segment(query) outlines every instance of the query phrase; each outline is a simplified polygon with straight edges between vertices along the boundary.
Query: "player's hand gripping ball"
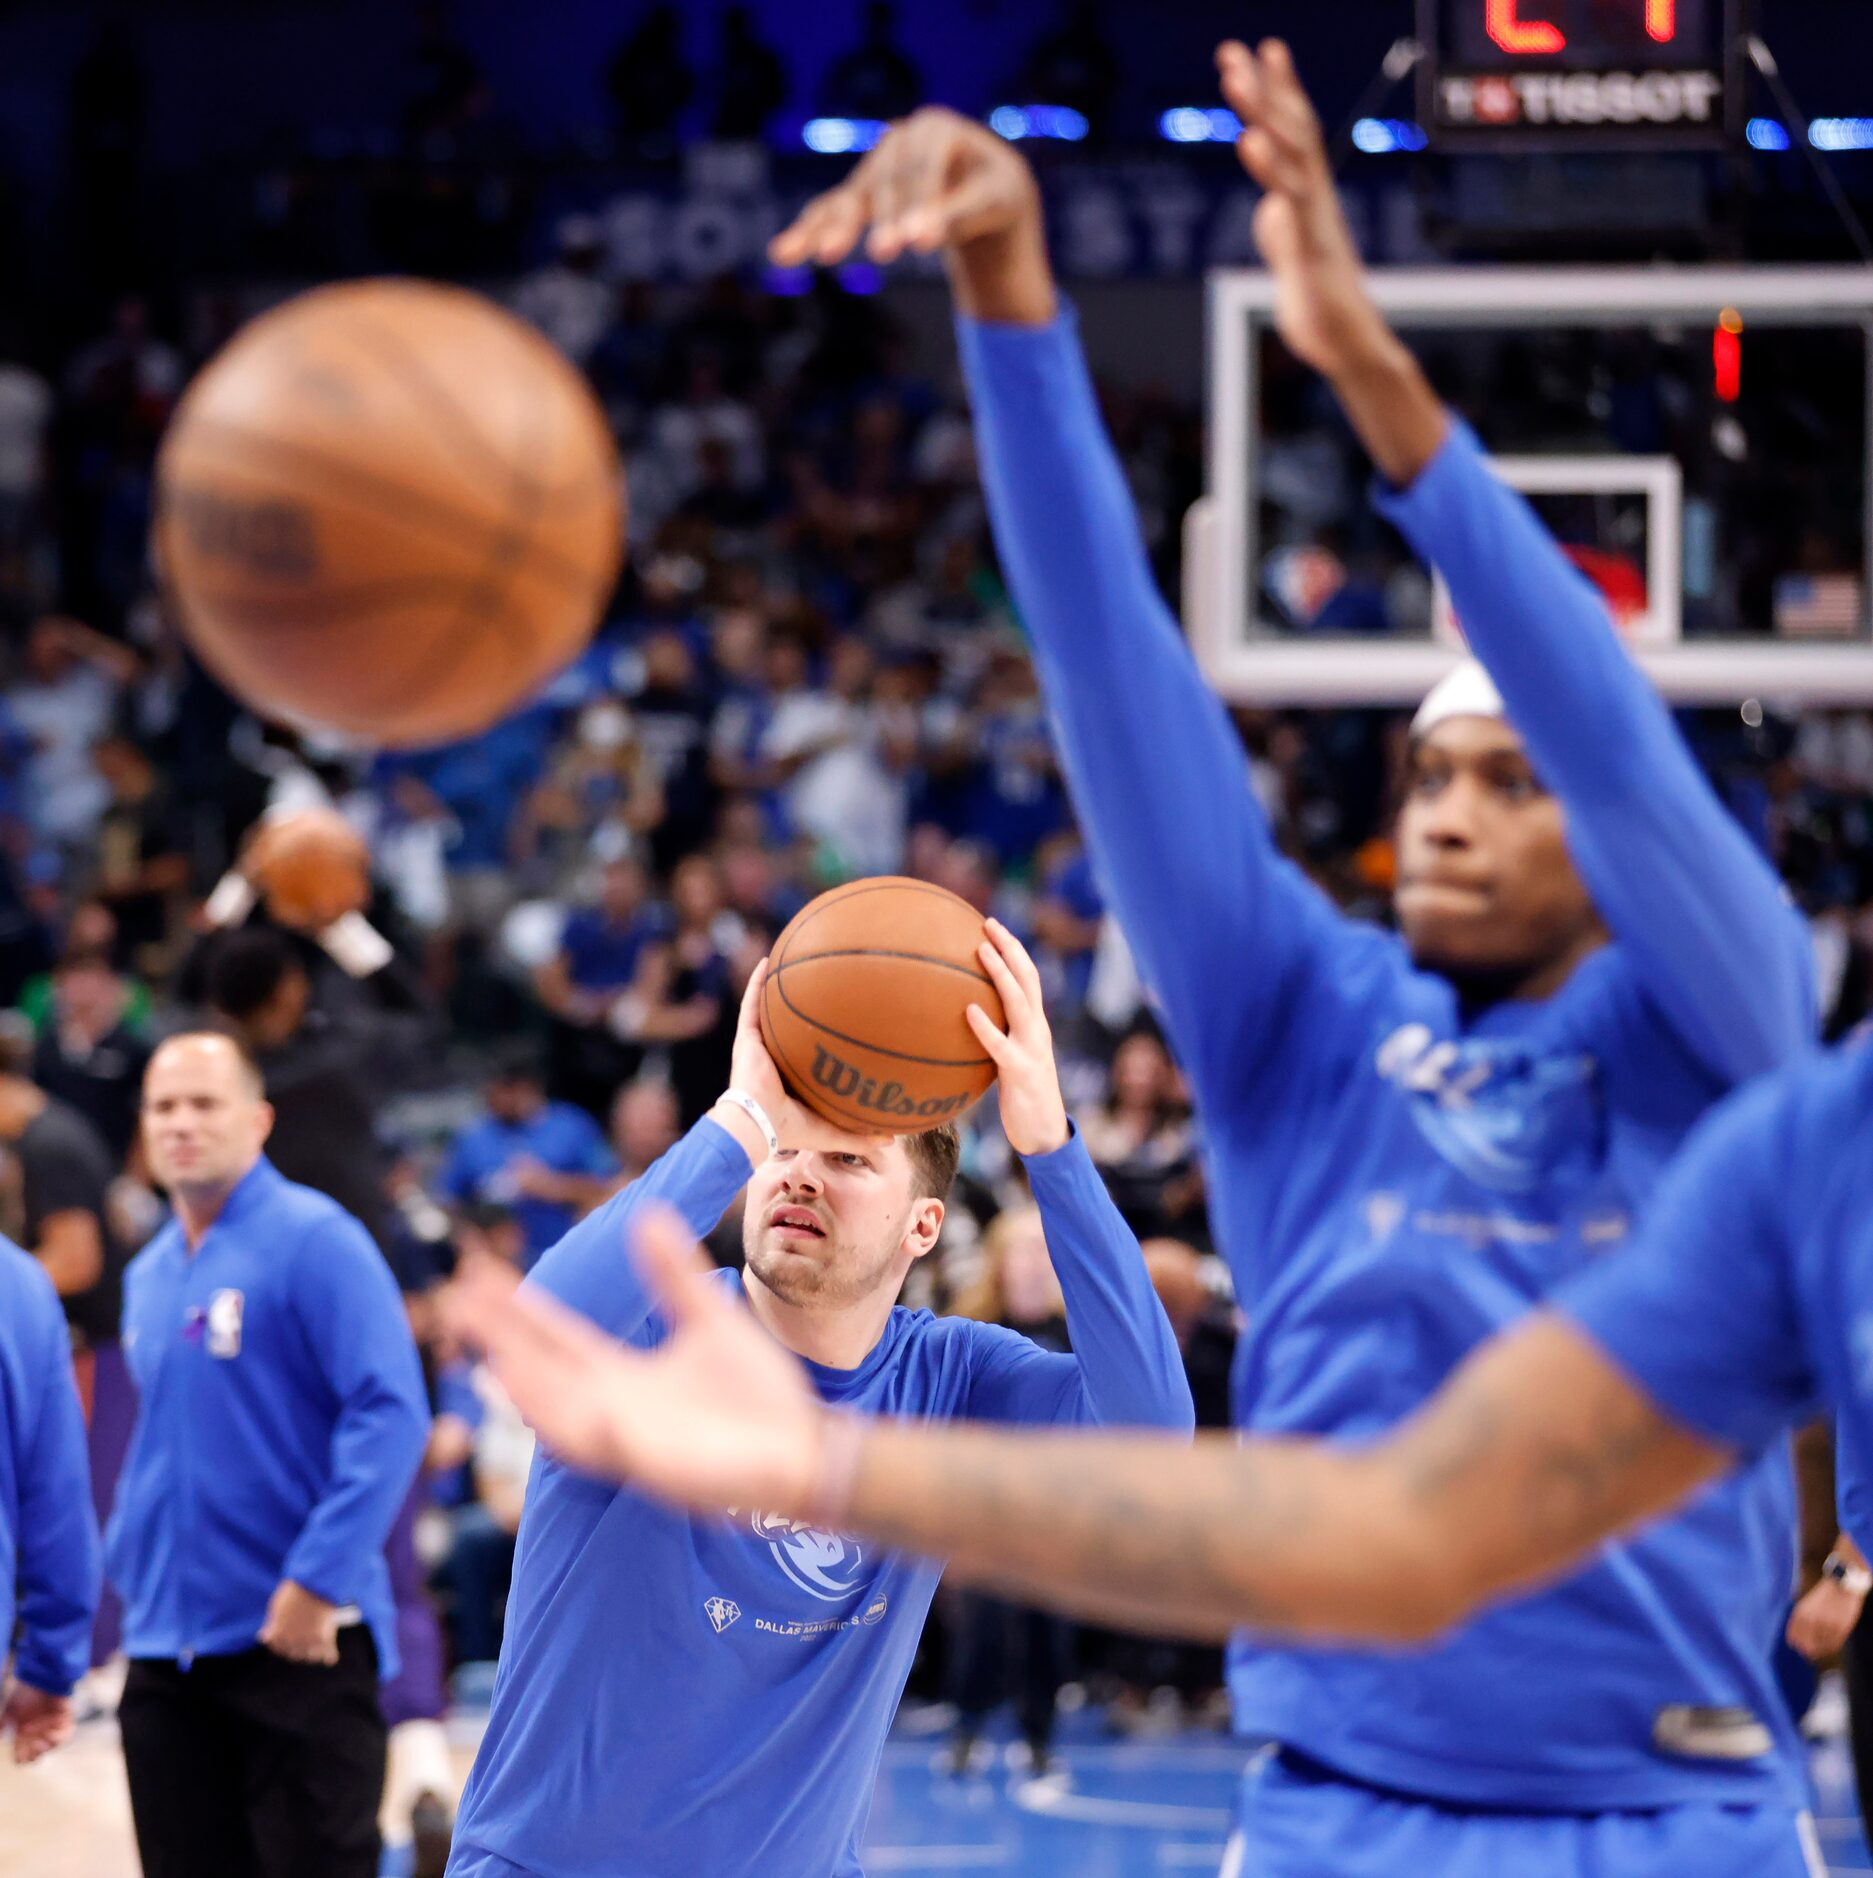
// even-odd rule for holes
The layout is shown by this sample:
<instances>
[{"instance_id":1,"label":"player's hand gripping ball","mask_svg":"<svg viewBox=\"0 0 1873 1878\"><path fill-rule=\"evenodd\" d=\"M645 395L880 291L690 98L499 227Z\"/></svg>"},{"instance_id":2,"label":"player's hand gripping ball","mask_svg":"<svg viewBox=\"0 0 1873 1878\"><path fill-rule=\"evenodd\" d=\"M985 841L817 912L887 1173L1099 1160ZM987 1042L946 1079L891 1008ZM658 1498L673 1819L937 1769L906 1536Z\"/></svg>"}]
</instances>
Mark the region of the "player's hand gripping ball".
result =
<instances>
[{"instance_id":1,"label":"player's hand gripping ball","mask_svg":"<svg viewBox=\"0 0 1873 1878\"><path fill-rule=\"evenodd\" d=\"M760 995L761 1035L793 1094L826 1120L860 1133L913 1133L957 1119L987 1090L997 1071L964 1015L972 1001L1000 1028L1006 1028L1002 999L977 954L987 935L983 918L969 903L939 887L909 878L876 876L830 890L801 910L777 938Z\"/></svg>"}]
</instances>

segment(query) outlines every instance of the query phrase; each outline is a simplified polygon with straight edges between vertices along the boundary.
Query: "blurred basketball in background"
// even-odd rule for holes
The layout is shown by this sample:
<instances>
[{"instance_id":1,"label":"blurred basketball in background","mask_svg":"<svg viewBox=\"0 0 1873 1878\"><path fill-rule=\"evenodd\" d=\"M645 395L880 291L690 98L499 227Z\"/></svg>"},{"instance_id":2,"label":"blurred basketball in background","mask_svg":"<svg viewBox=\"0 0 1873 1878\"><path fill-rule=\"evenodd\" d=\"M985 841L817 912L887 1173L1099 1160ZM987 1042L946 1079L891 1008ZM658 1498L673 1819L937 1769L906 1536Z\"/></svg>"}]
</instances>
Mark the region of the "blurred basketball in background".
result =
<instances>
[{"instance_id":1,"label":"blurred basketball in background","mask_svg":"<svg viewBox=\"0 0 1873 1878\"><path fill-rule=\"evenodd\" d=\"M976 955L986 936L983 918L968 902L941 888L910 878L876 876L830 890L801 910L776 940L761 997L761 1031L775 1062L795 1095L826 1120L859 1133L911 1133L957 1118L988 1088L996 1073L963 1016L973 1001L999 1026L1005 1022L1001 1000Z\"/></svg>"},{"instance_id":2,"label":"blurred basketball in background","mask_svg":"<svg viewBox=\"0 0 1873 1878\"><path fill-rule=\"evenodd\" d=\"M200 374L180 404L159 456L155 540L159 569L192 647L218 677L262 715L400 746L439 742L481 730L520 702L584 648L618 575L624 504L616 453L603 415L581 375L533 329L477 294L413 281L375 280L316 289L250 321Z\"/></svg>"},{"instance_id":3,"label":"blurred basketball in background","mask_svg":"<svg viewBox=\"0 0 1873 1878\"><path fill-rule=\"evenodd\" d=\"M370 897L370 856L364 839L336 810L313 806L268 818L255 827L240 865L264 900L267 910L281 925L319 933L349 913L362 911Z\"/></svg>"}]
</instances>

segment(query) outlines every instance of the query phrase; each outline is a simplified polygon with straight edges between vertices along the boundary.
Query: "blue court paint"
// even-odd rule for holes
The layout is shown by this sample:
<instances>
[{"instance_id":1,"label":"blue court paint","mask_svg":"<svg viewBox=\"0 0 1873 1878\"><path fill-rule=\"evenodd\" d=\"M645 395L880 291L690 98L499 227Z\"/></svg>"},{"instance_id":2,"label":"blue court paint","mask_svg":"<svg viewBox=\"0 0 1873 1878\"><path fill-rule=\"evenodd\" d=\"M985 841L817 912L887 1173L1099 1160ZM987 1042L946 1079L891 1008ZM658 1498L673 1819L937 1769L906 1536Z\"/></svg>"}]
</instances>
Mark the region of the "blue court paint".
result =
<instances>
[{"instance_id":1,"label":"blue court paint","mask_svg":"<svg viewBox=\"0 0 1873 1878\"><path fill-rule=\"evenodd\" d=\"M1062 1717L1064 1782L1032 1782L1006 1764L1006 1739L996 1742L996 1767L980 1777L957 1780L946 1771L942 1736L900 1729L885 1749L864 1856L870 1878L901 1874L976 1873L995 1878L1056 1878L1065 1871L1082 1878L1213 1878L1220 1865L1230 1809L1247 1750L1207 1733L1151 1743L1101 1740L1096 1715ZM1873 1873L1873 1859L1861 1835L1845 1744L1831 1741L1815 1749L1811 1760L1818 1796L1817 1830L1832 1875ZM408 1849L385 1857L384 1878L407 1878Z\"/></svg>"}]
</instances>

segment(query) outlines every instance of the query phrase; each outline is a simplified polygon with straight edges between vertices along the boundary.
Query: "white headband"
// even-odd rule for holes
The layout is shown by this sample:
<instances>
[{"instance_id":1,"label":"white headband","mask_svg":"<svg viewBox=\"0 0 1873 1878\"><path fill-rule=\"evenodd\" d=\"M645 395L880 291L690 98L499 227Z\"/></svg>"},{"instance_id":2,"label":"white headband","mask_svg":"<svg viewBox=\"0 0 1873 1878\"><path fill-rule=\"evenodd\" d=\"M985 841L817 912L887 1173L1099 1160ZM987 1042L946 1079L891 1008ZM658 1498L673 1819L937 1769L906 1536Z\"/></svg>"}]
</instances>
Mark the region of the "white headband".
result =
<instances>
[{"instance_id":1,"label":"white headband","mask_svg":"<svg viewBox=\"0 0 1873 1878\"><path fill-rule=\"evenodd\" d=\"M1412 720L1409 733L1413 739L1421 738L1447 719L1463 716L1506 718L1506 712L1497 688L1481 664L1473 660L1466 660L1458 665L1431 689Z\"/></svg>"}]
</instances>

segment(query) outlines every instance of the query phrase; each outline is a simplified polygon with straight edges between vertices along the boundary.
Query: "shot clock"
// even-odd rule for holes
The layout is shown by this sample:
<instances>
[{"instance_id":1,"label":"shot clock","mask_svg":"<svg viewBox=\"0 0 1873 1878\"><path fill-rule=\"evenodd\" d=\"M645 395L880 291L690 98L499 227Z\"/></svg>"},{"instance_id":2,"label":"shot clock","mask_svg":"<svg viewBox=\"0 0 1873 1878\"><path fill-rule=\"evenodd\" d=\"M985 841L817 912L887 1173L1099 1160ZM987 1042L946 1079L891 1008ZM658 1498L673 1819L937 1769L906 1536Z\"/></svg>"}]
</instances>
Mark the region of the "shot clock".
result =
<instances>
[{"instance_id":1,"label":"shot clock","mask_svg":"<svg viewBox=\"0 0 1873 1878\"><path fill-rule=\"evenodd\" d=\"M1539 148L1695 146L1722 144L1732 130L1741 88L1738 60L1740 0L1419 0L1418 37L1428 53L1419 69L1419 115L1433 141L1442 147Z\"/></svg>"}]
</instances>

